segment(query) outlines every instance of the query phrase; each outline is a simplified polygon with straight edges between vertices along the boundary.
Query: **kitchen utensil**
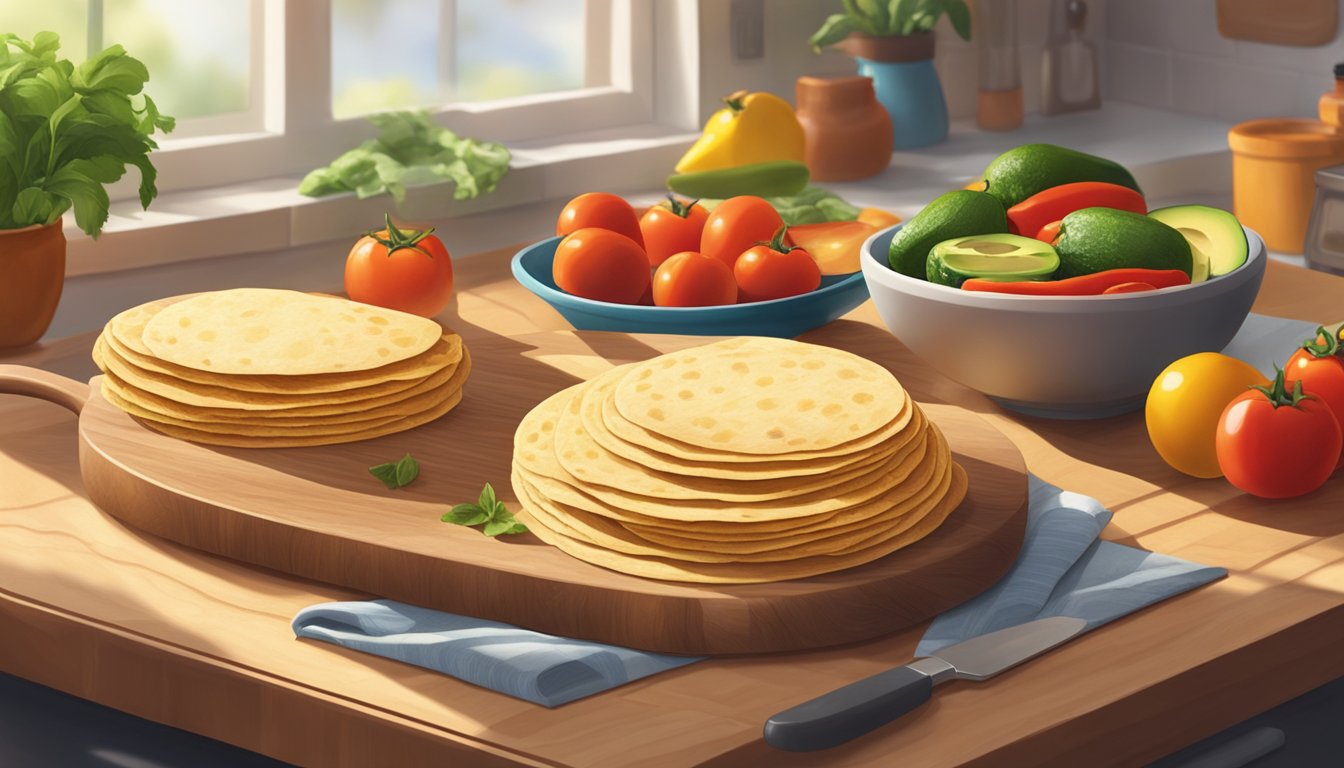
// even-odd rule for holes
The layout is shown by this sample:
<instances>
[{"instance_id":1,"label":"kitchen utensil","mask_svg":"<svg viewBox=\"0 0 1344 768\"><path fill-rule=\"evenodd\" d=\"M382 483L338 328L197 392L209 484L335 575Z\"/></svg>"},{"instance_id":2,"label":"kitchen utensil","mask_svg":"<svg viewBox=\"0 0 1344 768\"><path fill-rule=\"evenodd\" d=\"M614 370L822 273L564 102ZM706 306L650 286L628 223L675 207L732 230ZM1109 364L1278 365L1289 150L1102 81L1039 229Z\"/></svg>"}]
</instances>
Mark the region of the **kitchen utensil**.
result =
<instances>
[{"instance_id":1,"label":"kitchen utensil","mask_svg":"<svg viewBox=\"0 0 1344 768\"><path fill-rule=\"evenodd\" d=\"M1296 119L1263 119L1240 123L1230 130L1228 139L1233 155L1233 182L1234 212L1244 225L1260 233L1271 250L1293 254L1302 253L1314 191L1313 177L1316 170L1344 162L1344 131L1316 120Z\"/></svg>"},{"instance_id":2,"label":"kitchen utensil","mask_svg":"<svg viewBox=\"0 0 1344 768\"><path fill-rule=\"evenodd\" d=\"M1054 617L1026 623L973 638L906 665L885 671L820 696L769 718L764 727L764 738L767 744L788 751L813 751L831 748L867 733L915 709L930 699L935 685L954 679L983 681L1054 648L1081 633L1087 626L1086 620L1068 617Z\"/></svg>"},{"instance_id":3,"label":"kitchen utensil","mask_svg":"<svg viewBox=\"0 0 1344 768\"><path fill-rule=\"evenodd\" d=\"M1344 164L1320 169L1315 174L1316 191L1309 222L1304 248L1306 263L1312 269L1344 275Z\"/></svg>"},{"instance_id":4,"label":"kitchen utensil","mask_svg":"<svg viewBox=\"0 0 1344 768\"><path fill-rule=\"evenodd\" d=\"M867 640L922 621L986 589L1008 570L1022 543L1026 517L1027 481L1021 454L999 431L972 413L951 406L927 405L924 412L942 428L971 483L966 500L937 531L916 544L865 566L812 578L762 584L721 586L661 582L628 576L584 563L527 535L489 539L474 529L441 523L439 518L454 504L476 499L484 482L492 482L501 500L518 509L509 481L514 430L525 413L551 393L617 364L703 344L704 337L555 332L505 338L465 323L457 326L473 356L473 371L461 405L443 419L404 433L351 444L310 448L253 450L217 448L172 439L147 428L78 382L30 368L0 366L0 392L44 396L80 413L80 453L84 485L90 498L112 517L152 534L230 558L416 605L614 645L678 654L752 653L801 649ZM389 492L367 469L409 454L421 464L420 478L405 488ZM856 334L844 347L876 361L899 359L905 352L889 335ZM922 366L892 370L902 381L921 382Z\"/></svg>"},{"instance_id":5,"label":"kitchen utensil","mask_svg":"<svg viewBox=\"0 0 1344 768\"><path fill-rule=\"evenodd\" d=\"M552 264L556 248L561 238L555 237L531 245L516 254L512 262L513 276L526 288L547 302L578 330L717 336L748 335L790 338L839 318L868 299L868 291L861 274L823 276L819 288L809 293L770 301L703 307L665 307L617 304L586 299L561 291L554 282Z\"/></svg>"},{"instance_id":6,"label":"kitchen utensil","mask_svg":"<svg viewBox=\"0 0 1344 768\"><path fill-rule=\"evenodd\" d=\"M874 233L864 244L860 262L877 311L891 332L908 348L941 373L992 398L1005 407L1028 414L1052 418L1089 419L1116 415L1140 408L1156 374L1176 359L1200 351L1218 351L1233 338L1253 303L1266 267L1264 243L1248 228L1249 255L1242 267L1207 282L1150 292L1078 297L973 293L912 278L892 270L886 261L891 241L900 225Z\"/></svg>"}]
</instances>

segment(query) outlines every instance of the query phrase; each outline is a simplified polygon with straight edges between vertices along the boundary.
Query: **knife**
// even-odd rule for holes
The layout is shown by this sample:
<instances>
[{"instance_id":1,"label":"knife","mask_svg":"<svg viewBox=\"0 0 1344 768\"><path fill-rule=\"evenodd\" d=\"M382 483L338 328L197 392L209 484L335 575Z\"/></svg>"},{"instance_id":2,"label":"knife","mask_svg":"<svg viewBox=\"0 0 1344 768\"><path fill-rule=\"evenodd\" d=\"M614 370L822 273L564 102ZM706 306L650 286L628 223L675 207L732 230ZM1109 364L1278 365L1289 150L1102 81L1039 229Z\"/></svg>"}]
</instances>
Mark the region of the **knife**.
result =
<instances>
[{"instance_id":1,"label":"knife","mask_svg":"<svg viewBox=\"0 0 1344 768\"><path fill-rule=\"evenodd\" d=\"M934 654L842 687L772 716L764 725L764 741L771 746L782 750L798 752L828 749L869 732L915 709L930 699L933 686L954 678L983 681L1055 647L1083 632L1089 623L1084 619L1068 617L1053 617L1033 621L982 635L945 648Z\"/></svg>"}]
</instances>

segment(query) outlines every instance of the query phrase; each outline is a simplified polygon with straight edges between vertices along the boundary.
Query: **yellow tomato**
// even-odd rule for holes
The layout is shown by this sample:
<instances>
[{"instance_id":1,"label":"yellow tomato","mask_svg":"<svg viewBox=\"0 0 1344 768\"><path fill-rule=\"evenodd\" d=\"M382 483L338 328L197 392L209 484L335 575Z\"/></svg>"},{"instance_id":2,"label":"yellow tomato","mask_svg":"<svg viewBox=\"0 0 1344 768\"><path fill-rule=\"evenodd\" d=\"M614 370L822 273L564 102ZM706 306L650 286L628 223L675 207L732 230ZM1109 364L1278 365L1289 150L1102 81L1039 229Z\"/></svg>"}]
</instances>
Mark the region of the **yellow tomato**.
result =
<instances>
[{"instance_id":1,"label":"yellow tomato","mask_svg":"<svg viewBox=\"0 0 1344 768\"><path fill-rule=\"evenodd\" d=\"M1174 362L1157 376L1147 397L1145 411L1148 434L1155 449L1170 466L1185 473L1202 479L1222 476L1215 449L1216 428L1223 410L1233 399L1254 385L1267 385L1268 381L1255 368L1240 360L1212 352L1190 355Z\"/></svg>"}]
</instances>

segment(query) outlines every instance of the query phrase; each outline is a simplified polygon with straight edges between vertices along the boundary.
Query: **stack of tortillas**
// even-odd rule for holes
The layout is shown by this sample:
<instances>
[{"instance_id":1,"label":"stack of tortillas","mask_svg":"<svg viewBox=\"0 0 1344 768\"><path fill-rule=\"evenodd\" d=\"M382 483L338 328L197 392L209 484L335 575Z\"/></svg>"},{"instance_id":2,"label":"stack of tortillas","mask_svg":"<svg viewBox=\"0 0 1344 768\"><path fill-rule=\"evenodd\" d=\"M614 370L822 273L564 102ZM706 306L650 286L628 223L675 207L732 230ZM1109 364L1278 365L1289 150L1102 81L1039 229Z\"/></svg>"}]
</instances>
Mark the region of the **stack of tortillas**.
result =
<instances>
[{"instance_id":1,"label":"stack of tortillas","mask_svg":"<svg viewBox=\"0 0 1344 768\"><path fill-rule=\"evenodd\" d=\"M636 576L679 581L715 583L763 582L812 576L868 563L919 540L939 526L965 496L968 478L952 458L946 439L887 370L860 357L830 348L779 339L736 338L624 366L551 396L528 414L515 434L512 481L530 529L543 540L581 560Z\"/></svg>"},{"instance_id":2,"label":"stack of tortillas","mask_svg":"<svg viewBox=\"0 0 1344 768\"><path fill-rule=\"evenodd\" d=\"M236 289L152 302L120 313L109 322L95 344L94 359L103 372L103 398L162 433L201 443L241 447L294 447L351 442L406 430L441 417L459 403L472 364L460 337L426 318L333 297L270 289Z\"/></svg>"}]
</instances>

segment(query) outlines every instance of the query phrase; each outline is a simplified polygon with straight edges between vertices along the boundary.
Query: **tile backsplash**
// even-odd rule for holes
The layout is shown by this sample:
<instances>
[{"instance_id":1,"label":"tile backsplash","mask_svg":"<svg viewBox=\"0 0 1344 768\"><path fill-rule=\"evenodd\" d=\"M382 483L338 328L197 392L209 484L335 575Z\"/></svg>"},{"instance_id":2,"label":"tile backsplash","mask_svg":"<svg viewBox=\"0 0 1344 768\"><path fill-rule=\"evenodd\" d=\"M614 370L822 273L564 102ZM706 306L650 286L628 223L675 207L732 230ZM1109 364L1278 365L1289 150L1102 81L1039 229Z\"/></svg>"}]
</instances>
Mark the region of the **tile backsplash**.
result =
<instances>
[{"instance_id":1,"label":"tile backsplash","mask_svg":"<svg viewBox=\"0 0 1344 768\"><path fill-rule=\"evenodd\" d=\"M1344 36L1338 35L1330 44L1314 47L1276 46L1223 38L1217 31L1215 0L1111 0L1106 11L1106 39L1105 98L1219 118L1231 122L1267 117L1315 117L1318 96L1333 86L1332 66L1344 60Z\"/></svg>"}]
</instances>

